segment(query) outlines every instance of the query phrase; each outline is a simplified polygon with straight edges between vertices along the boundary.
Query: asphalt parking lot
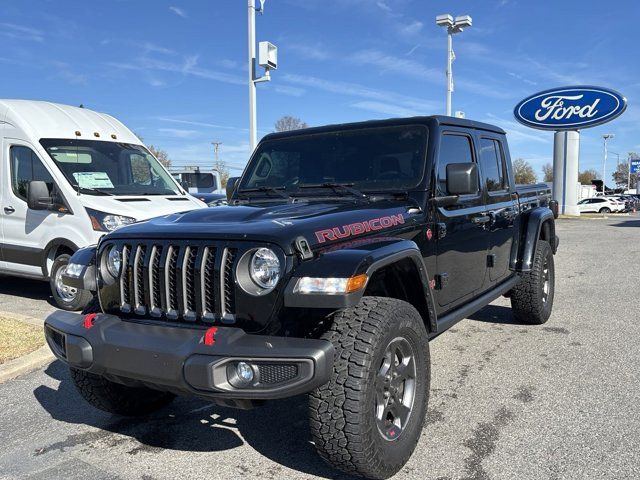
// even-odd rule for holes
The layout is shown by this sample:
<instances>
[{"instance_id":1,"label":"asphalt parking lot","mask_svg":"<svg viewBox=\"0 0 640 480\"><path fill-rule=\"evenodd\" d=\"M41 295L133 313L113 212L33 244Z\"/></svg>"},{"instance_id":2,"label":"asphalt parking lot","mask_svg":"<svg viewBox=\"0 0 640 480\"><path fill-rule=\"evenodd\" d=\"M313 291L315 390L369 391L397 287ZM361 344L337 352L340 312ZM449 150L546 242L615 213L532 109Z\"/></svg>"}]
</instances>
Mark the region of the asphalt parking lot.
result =
<instances>
[{"instance_id":1,"label":"asphalt parking lot","mask_svg":"<svg viewBox=\"0 0 640 480\"><path fill-rule=\"evenodd\" d=\"M560 220L557 228L562 241L556 260L557 284L554 314L547 324L538 328L513 323L507 301L502 298L432 342L433 381L427 425L416 451L397 479L547 479L640 478L640 348L640 312L637 299L640 292L640 215L607 219ZM136 420L113 417L87 406L76 393L64 366L57 361L40 370L0 386L1 478L169 479L214 478L344 478L324 465L310 444L306 418L306 399L302 397L268 404L252 411L230 410L195 400L180 399L154 416ZM7 308L6 287L0 294L0 308ZM28 305L47 300L27 298Z\"/></svg>"}]
</instances>

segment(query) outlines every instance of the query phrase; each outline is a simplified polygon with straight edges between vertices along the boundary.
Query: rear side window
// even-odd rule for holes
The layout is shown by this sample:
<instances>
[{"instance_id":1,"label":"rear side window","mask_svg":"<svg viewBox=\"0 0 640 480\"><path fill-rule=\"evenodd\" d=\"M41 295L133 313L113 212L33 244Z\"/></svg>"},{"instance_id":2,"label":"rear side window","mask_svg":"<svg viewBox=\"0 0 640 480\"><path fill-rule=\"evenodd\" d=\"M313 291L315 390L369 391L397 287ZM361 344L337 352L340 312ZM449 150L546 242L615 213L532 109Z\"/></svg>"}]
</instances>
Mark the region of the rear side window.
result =
<instances>
[{"instance_id":1,"label":"rear side window","mask_svg":"<svg viewBox=\"0 0 640 480\"><path fill-rule=\"evenodd\" d=\"M474 161L472 150L471 138L465 135L449 134L444 134L441 139L438 163L437 180L439 193L444 195L448 194L446 186L446 168L448 164L459 163L470 163Z\"/></svg>"},{"instance_id":2,"label":"rear side window","mask_svg":"<svg viewBox=\"0 0 640 480\"><path fill-rule=\"evenodd\" d=\"M500 145L497 140L488 138L481 138L480 143L480 161L483 174L487 188L489 192L506 190L507 186L505 175L504 163Z\"/></svg>"},{"instance_id":3,"label":"rear side window","mask_svg":"<svg viewBox=\"0 0 640 480\"><path fill-rule=\"evenodd\" d=\"M16 196L26 201L27 197L27 186L30 181L37 180L46 182L50 193L53 188L54 180L35 153L30 148L22 146L12 146L10 149L10 163L12 190Z\"/></svg>"}]
</instances>

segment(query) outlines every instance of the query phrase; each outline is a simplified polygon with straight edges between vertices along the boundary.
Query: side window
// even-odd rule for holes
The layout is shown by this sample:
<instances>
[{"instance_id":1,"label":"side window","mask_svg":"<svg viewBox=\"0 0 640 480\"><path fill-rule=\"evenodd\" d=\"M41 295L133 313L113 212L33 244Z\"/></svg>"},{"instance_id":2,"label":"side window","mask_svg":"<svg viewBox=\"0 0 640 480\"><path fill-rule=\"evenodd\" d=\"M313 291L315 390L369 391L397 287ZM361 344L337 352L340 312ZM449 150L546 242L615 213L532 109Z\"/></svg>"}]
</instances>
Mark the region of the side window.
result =
<instances>
[{"instance_id":1,"label":"side window","mask_svg":"<svg viewBox=\"0 0 640 480\"><path fill-rule=\"evenodd\" d=\"M448 194L446 186L446 168L448 164L457 163L470 163L474 161L473 157L472 148L470 137L464 135L448 134L444 134L441 139L438 161L437 179L439 194L444 195Z\"/></svg>"},{"instance_id":2,"label":"side window","mask_svg":"<svg viewBox=\"0 0 640 480\"><path fill-rule=\"evenodd\" d=\"M506 190L507 186L504 170L504 165L501 148L499 143L496 139L481 138L480 143L480 161L487 188L489 192Z\"/></svg>"},{"instance_id":3,"label":"side window","mask_svg":"<svg viewBox=\"0 0 640 480\"><path fill-rule=\"evenodd\" d=\"M10 165L12 190L16 196L26 201L27 197L27 186L30 181L37 180L46 182L50 192L53 188L54 180L35 153L30 148L22 146L12 146L10 149Z\"/></svg>"}]
</instances>

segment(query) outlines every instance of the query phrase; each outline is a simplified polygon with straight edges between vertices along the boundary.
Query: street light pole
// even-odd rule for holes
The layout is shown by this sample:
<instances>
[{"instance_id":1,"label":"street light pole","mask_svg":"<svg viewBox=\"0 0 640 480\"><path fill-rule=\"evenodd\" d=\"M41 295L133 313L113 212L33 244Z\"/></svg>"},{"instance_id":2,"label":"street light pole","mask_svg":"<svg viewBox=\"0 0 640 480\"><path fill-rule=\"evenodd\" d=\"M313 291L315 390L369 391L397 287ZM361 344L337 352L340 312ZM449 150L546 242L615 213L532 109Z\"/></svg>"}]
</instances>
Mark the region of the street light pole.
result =
<instances>
[{"instance_id":1,"label":"street light pole","mask_svg":"<svg viewBox=\"0 0 640 480\"><path fill-rule=\"evenodd\" d=\"M603 193L603 196L606 195L606 165L608 152L607 150L607 146L608 140L614 137L614 135L612 134L605 134L601 137L603 137L604 143L604 152L603 169L603 173L602 177L603 185L602 189Z\"/></svg>"},{"instance_id":2,"label":"street light pole","mask_svg":"<svg viewBox=\"0 0 640 480\"><path fill-rule=\"evenodd\" d=\"M472 19L469 15L457 16L454 21L453 15L446 14L436 16L436 25L447 28L447 67L446 71L447 83L446 110L446 116L452 116L452 93L454 89L452 66L455 56L452 43L452 38L454 34L462 32L464 29L472 26Z\"/></svg>"}]
</instances>

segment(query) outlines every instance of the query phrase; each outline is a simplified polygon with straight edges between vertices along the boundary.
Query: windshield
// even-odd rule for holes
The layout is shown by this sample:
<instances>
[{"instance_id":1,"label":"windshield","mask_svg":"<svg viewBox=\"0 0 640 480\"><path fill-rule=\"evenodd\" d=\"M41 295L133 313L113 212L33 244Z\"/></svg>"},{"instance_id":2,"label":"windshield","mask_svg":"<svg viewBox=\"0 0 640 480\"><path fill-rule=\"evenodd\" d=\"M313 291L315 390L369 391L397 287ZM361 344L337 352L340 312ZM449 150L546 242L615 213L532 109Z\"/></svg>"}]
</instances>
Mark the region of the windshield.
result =
<instances>
[{"instance_id":1,"label":"windshield","mask_svg":"<svg viewBox=\"0 0 640 480\"><path fill-rule=\"evenodd\" d=\"M270 189L283 189L294 192L305 187L314 186L322 187L331 184L349 185L361 191L373 191L377 192L407 190L416 187L422 178L425 166L425 155L428 131L425 126L395 126L391 127L371 128L296 136L266 141L260 144L242 179L238 191L266 191Z\"/></svg>"},{"instance_id":2,"label":"windshield","mask_svg":"<svg viewBox=\"0 0 640 480\"><path fill-rule=\"evenodd\" d=\"M122 143L88 140L44 139L40 142L73 188L82 193L97 195L175 195L181 193L175 182L159 163L143 146Z\"/></svg>"}]
</instances>

